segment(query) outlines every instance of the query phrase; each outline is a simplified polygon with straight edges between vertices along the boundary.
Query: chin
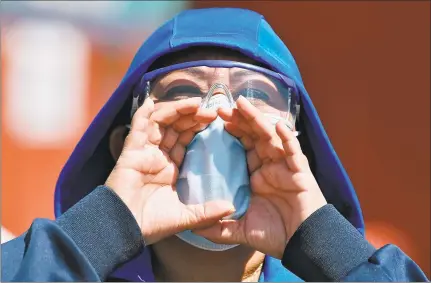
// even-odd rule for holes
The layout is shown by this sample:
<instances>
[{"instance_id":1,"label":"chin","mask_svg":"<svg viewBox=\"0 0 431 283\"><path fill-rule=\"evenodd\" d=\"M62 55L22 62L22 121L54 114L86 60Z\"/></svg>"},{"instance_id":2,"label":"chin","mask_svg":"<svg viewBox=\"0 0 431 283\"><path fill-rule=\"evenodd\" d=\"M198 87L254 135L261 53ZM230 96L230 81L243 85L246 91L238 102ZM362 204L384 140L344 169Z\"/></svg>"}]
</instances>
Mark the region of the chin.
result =
<instances>
[{"instance_id":1,"label":"chin","mask_svg":"<svg viewBox=\"0 0 431 283\"><path fill-rule=\"evenodd\" d=\"M224 251L211 251L198 248L189 244L185 242L176 236L174 235L156 243L151 246L156 255L160 255L169 253L170 255L175 254L181 255L182 258L186 260L188 255L190 258L191 256L196 257L202 256L206 258L208 257L215 258L225 258L225 260L227 256L232 256L240 254L250 254L256 252L256 251L248 247L241 245L235 247Z\"/></svg>"}]
</instances>

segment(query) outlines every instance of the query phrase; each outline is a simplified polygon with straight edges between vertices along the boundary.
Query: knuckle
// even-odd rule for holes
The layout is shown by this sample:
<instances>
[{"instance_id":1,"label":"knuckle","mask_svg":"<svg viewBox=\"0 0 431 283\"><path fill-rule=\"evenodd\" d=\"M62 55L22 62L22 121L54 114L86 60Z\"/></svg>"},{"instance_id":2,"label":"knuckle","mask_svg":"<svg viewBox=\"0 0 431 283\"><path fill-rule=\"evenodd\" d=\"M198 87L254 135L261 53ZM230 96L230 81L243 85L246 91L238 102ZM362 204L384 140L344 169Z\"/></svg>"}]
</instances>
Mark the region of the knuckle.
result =
<instances>
[{"instance_id":1,"label":"knuckle","mask_svg":"<svg viewBox=\"0 0 431 283\"><path fill-rule=\"evenodd\" d=\"M250 180L250 185L254 188L260 189L259 188L261 187L262 179L260 175L259 177L259 172L255 172L255 173L251 175Z\"/></svg>"},{"instance_id":2,"label":"knuckle","mask_svg":"<svg viewBox=\"0 0 431 283\"><path fill-rule=\"evenodd\" d=\"M145 133L133 130L132 130L126 138L124 147L129 147L133 144L134 146L139 147L145 146L145 143L146 145L148 139L148 135Z\"/></svg>"},{"instance_id":3,"label":"knuckle","mask_svg":"<svg viewBox=\"0 0 431 283\"><path fill-rule=\"evenodd\" d=\"M196 206L190 206L192 207L188 207L186 215L184 216L187 224L189 227L194 224L199 222L199 220L203 219L201 218L202 212L201 214L201 209Z\"/></svg>"},{"instance_id":4,"label":"knuckle","mask_svg":"<svg viewBox=\"0 0 431 283\"><path fill-rule=\"evenodd\" d=\"M261 172L263 177L266 181L269 184L273 186L276 184L276 176L275 176L273 168L268 164L264 164L261 168L262 168Z\"/></svg>"},{"instance_id":5,"label":"knuckle","mask_svg":"<svg viewBox=\"0 0 431 283\"><path fill-rule=\"evenodd\" d=\"M194 211L195 213L195 217L197 221L199 221L203 220L207 218L207 205L204 205L200 206L196 206Z\"/></svg>"},{"instance_id":6,"label":"knuckle","mask_svg":"<svg viewBox=\"0 0 431 283\"><path fill-rule=\"evenodd\" d=\"M164 132L164 129L160 127L159 126L157 123L152 123L147 132L148 132L148 142L154 145L160 145L162 141Z\"/></svg>"},{"instance_id":7,"label":"knuckle","mask_svg":"<svg viewBox=\"0 0 431 283\"><path fill-rule=\"evenodd\" d=\"M131 129L134 130L144 130L148 128L149 121L147 118L139 116L140 115L135 115L133 119L132 118Z\"/></svg>"}]
</instances>

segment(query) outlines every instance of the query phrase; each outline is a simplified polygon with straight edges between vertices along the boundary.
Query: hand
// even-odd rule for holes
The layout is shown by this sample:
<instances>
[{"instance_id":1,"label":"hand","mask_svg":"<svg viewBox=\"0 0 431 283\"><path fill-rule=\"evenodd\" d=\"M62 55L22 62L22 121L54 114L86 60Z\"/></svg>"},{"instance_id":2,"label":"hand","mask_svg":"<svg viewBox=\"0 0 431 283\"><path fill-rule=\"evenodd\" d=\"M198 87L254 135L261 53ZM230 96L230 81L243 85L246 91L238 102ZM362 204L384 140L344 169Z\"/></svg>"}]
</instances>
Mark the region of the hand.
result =
<instances>
[{"instance_id":1,"label":"hand","mask_svg":"<svg viewBox=\"0 0 431 283\"><path fill-rule=\"evenodd\" d=\"M196 133L217 118L217 113L213 110L199 109L200 99L192 99L156 104L150 99L146 99L143 106L139 108L133 118L130 132L125 141L124 147L115 167L108 178L105 184L118 194L131 211L140 226L146 244L152 244L164 238L185 230L208 226L235 211L231 203L223 201L215 201L197 205L185 205L179 200L175 187L178 174L178 169L183 160L186 146L190 143Z\"/></svg>"},{"instance_id":2,"label":"hand","mask_svg":"<svg viewBox=\"0 0 431 283\"><path fill-rule=\"evenodd\" d=\"M253 194L250 205L245 215L239 220L223 220L208 228L195 230L194 232L215 242L226 244L243 244L248 245L264 253L280 259L287 243L302 222L318 209L327 203L310 169L307 159L301 150L299 142L283 122L279 122L275 127L269 123L261 112L257 109L244 97L240 97L237 101L237 109L219 109L218 114L225 122L225 129L234 136L240 139L247 152L247 161L250 174L251 189Z\"/></svg>"}]
</instances>

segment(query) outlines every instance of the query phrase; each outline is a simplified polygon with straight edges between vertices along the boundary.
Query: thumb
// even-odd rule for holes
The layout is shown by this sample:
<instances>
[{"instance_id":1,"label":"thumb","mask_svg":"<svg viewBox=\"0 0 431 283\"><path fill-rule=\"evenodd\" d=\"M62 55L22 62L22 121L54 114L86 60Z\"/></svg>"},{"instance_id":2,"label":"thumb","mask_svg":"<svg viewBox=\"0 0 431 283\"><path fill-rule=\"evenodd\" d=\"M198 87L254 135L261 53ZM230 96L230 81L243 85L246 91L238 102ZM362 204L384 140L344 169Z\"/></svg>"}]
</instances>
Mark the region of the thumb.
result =
<instances>
[{"instance_id":1,"label":"thumb","mask_svg":"<svg viewBox=\"0 0 431 283\"><path fill-rule=\"evenodd\" d=\"M198 229L193 230L193 234L194 233L201 236L206 238L211 241L221 244L246 244L247 242L245 233L243 227L244 227L242 218L241 220L223 220L218 222L210 227Z\"/></svg>"},{"instance_id":2,"label":"thumb","mask_svg":"<svg viewBox=\"0 0 431 283\"><path fill-rule=\"evenodd\" d=\"M210 201L203 204L189 205L185 205L181 214L180 223L179 228L183 230L190 230L202 228L210 226L216 222L224 217L229 215L235 212L233 204L227 201L218 200L216 201Z\"/></svg>"}]
</instances>

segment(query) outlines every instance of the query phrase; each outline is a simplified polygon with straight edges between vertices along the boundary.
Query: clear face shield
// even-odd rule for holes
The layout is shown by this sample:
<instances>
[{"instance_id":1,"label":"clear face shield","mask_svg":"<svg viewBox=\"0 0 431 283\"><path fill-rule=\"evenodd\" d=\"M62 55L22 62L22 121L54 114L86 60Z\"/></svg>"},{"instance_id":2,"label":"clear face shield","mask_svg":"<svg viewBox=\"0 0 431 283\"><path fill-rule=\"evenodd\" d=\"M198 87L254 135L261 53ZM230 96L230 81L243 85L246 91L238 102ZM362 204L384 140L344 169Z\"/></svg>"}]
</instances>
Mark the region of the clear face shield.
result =
<instances>
[{"instance_id":1,"label":"clear face shield","mask_svg":"<svg viewBox=\"0 0 431 283\"><path fill-rule=\"evenodd\" d=\"M291 130L295 131L295 123L299 113L299 99L295 84L292 80L280 74L267 69L244 63L221 60L204 60L178 64L155 70L144 75L140 83L135 89L132 110L132 116L145 98L150 98L157 104L168 104L173 101L195 97L202 97L202 108L214 108L210 105L212 96L225 95L231 108L235 108L235 103L239 96L243 96L267 117L274 126L279 121L284 121Z\"/></svg>"}]
</instances>

